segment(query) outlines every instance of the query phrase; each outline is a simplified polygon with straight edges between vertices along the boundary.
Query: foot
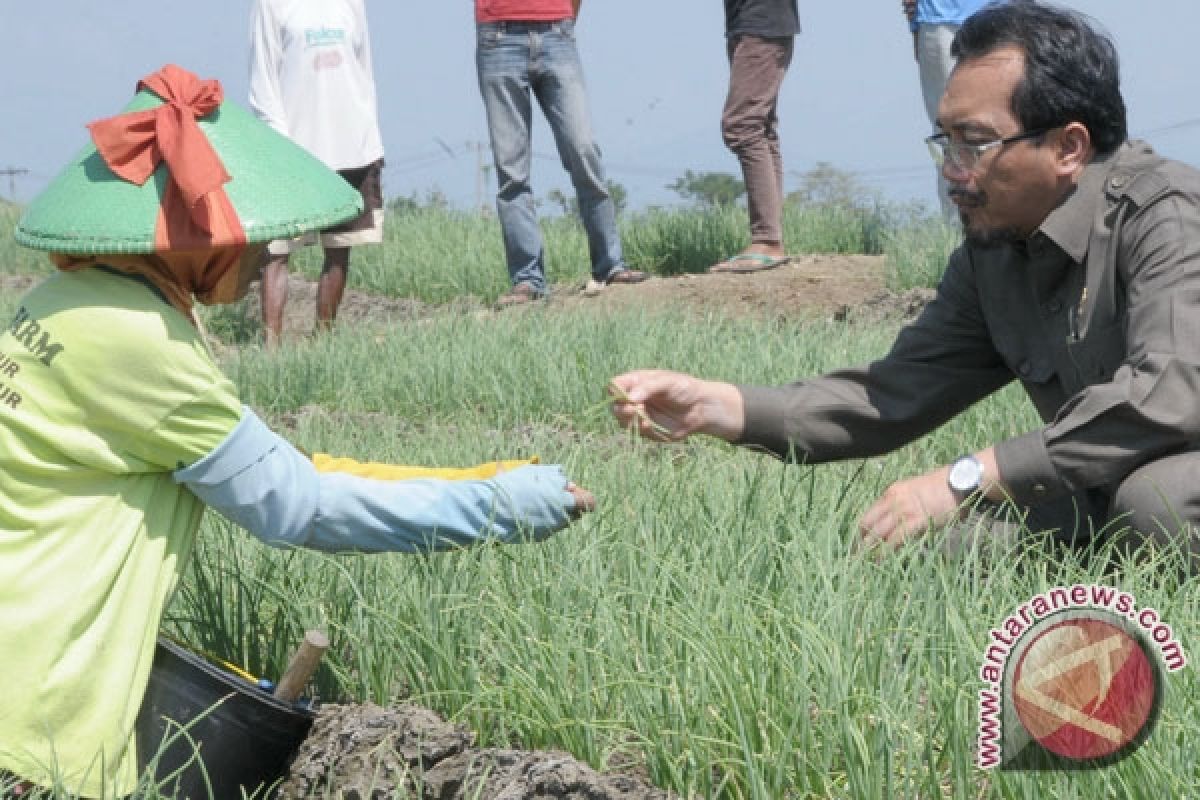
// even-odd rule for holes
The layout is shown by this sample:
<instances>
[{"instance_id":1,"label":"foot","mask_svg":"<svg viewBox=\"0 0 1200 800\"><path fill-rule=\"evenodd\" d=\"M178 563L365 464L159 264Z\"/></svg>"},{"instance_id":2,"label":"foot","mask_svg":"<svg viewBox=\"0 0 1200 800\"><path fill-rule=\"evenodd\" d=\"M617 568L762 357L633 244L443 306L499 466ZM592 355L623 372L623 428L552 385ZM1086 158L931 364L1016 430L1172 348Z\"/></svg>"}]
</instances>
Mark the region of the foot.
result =
<instances>
[{"instance_id":1,"label":"foot","mask_svg":"<svg viewBox=\"0 0 1200 800\"><path fill-rule=\"evenodd\" d=\"M644 271L626 268L622 268L609 273L607 277L601 282L605 285L628 284L636 284L644 281L650 276Z\"/></svg>"},{"instance_id":2,"label":"foot","mask_svg":"<svg viewBox=\"0 0 1200 800\"><path fill-rule=\"evenodd\" d=\"M508 292L498 298L495 304L497 311L518 306L526 305L545 298L544 292L539 292L530 284L522 282L517 284Z\"/></svg>"},{"instance_id":3,"label":"foot","mask_svg":"<svg viewBox=\"0 0 1200 800\"><path fill-rule=\"evenodd\" d=\"M706 271L711 274L731 273L740 274L757 272L776 268L789 262L790 258L779 247L771 247L753 246L745 251L714 265Z\"/></svg>"}]
</instances>

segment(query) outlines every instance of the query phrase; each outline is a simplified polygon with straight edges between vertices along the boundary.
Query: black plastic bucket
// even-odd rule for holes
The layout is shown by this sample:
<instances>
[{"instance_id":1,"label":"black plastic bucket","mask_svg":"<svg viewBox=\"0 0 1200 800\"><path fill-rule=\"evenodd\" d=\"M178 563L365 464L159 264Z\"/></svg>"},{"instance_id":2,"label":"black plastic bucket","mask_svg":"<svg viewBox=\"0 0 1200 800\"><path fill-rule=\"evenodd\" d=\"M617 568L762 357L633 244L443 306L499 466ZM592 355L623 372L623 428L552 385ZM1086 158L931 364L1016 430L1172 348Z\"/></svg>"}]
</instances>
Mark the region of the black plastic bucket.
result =
<instances>
[{"instance_id":1,"label":"black plastic bucket","mask_svg":"<svg viewBox=\"0 0 1200 800\"><path fill-rule=\"evenodd\" d=\"M153 763L153 773L164 795L193 800L228 800L257 793L259 797L286 772L289 760L310 731L314 716L312 711L282 702L245 680L219 668L200 656L160 636L147 689L135 726L140 769L144 770Z\"/></svg>"}]
</instances>

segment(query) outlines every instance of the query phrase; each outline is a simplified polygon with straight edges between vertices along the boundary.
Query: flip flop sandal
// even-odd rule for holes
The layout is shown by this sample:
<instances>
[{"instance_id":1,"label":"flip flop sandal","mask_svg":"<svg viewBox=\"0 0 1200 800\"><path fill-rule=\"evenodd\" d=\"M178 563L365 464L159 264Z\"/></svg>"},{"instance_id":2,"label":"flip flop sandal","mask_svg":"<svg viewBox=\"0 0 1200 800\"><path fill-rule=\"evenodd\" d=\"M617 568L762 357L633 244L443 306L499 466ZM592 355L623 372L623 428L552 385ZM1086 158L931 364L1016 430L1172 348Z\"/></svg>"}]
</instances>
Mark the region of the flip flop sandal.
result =
<instances>
[{"instance_id":1,"label":"flip flop sandal","mask_svg":"<svg viewBox=\"0 0 1200 800\"><path fill-rule=\"evenodd\" d=\"M604 281L605 285L610 285L633 284L640 283L646 280L649 276L644 271L626 268L610 274L608 278Z\"/></svg>"},{"instance_id":2,"label":"flip flop sandal","mask_svg":"<svg viewBox=\"0 0 1200 800\"><path fill-rule=\"evenodd\" d=\"M500 296L495 302L493 306L495 310L501 310L529 304L545 299L545 292L539 292L529 284L523 282L516 285L508 292Z\"/></svg>"},{"instance_id":3,"label":"flip flop sandal","mask_svg":"<svg viewBox=\"0 0 1200 800\"><path fill-rule=\"evenodd\" d=\"M745 274L764 271L779 267L790 262L791 258L787 256L775 257L758 253L743 253L730 258L711 267L706 271L710 274L720 274L724 273L737 274Z\"/></svg>"}]
</instances>

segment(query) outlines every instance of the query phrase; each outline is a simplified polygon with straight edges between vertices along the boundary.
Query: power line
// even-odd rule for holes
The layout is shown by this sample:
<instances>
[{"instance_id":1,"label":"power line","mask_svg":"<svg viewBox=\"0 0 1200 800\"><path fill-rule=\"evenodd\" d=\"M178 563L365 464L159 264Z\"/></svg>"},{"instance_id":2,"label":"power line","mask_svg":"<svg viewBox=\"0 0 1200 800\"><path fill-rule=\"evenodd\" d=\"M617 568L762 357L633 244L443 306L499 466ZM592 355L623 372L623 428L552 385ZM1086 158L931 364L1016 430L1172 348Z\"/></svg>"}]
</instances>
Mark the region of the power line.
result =
<instances>
[{"instance_id":1,"label":"power line","mask_svg":"<svg viewBox=\"0 0 1200 800\"><path fill-rule=\"evenodd\" d=\"M1156 128L1143 131L1138 134L1141 138L1179 130L1200 126L1200 118L1191 118L1179 122Z\"/></svg>"},{"instance_id":2,"label":"power line","mask_svg":"<svg viewBox=\"0 0 1200 800\"><path fill-rule=\"evenodd\" d=\"M387 163L386 168L392 173L407 174L422 171L430 167L446 163L449 160L444 156L440 154L433 154L422 159L414 158L400 164Z\"/></svg>"},{"instance_id":3,"label":"power line","mask_svg":"<svg viewBox=\"0 0 1200 800\"><path fill-rule=\"evenodd\" d=\"M16 195L15 182L16 177L29 175L28 169L9 166L5 168L0 169L0 177L5 176L9 177L9 198L15 203L17 199Z\"/></svg>"},{"instance_id":4,"label":"power line","mask_svg":"<svg viewBox=\"0 0 1200 800\"><path fill-rule=\"evenodd\" d=\"M456 158L462 152L476 153L476 207L483 207L484 187L488 173L493 167L484 160L488 150L485 142L467 142L462 150L452 147L435 137L439 150L415 153L397 161L389 160L388 167L402 173L422 171ZM932 162L908 165L871 167L839 170L866 183L882 186L908 184L928 178L937 171ZM688 166L675 166L662 163L651 164L612 161L605 159L606 170L612 178L673 178L683 174L687 169L697 169L695 164ZM1150 138L1200 127L1200 117L1189 117L1167 124L1137 132L1136 138ZM556 153L533 151L531 157L540 161L560 163L560 159ZM806 170L789 170L789 175L802 176ZM722 171L737 173L736 164ZM9 173L0 171L0 175Z\"/></svg>"},{"instance_id":5,"label":"power line","mask_svg":"<svg viewBox=\"0 0 1200 800\"><path fill-rule=\"evenodd\" d=\"M484 200L488 175L492 167L485 162L485 152L490 153L490 146L481 141L470 141L466 143L466 148L476 153L476 178L475 207L482 213L487 213L488 209Z\"/></svg>"}]
</instances>

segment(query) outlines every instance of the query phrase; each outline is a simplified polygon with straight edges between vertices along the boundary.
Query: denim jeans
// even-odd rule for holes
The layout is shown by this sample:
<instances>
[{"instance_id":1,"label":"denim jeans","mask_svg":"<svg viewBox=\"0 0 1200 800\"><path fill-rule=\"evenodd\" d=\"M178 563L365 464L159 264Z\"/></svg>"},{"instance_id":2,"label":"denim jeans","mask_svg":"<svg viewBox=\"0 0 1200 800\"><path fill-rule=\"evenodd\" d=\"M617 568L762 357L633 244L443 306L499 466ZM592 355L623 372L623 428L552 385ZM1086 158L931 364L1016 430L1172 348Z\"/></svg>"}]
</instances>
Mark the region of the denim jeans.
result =
<instances>
[{"instance_id":1,"label":"denim jeans","mask_svg":"<svg viewBox=\"0 0 1200 800\"><path fill-rule=\"evenodd\" d=\"M531 96L537 99L554 136L559 156L573 183L590 250L592 276L600 281L625 268L615 218L615 208L607 189L600 151L593 138L580 60L575 46L574 21L569 19L557 22L502 22L477 24L476 62L481 93L485 106L498 184L497 211L503 232L508 270L513 286L524 282L543 295L546 291L544 250L530 184L532 116Z\"/></svg>"},{"instance_id":2,"label":"denim jeans","mask_svg":"<svg viewBox=\"0 0 1200 800\"><path fill-rule=\"evenodd\" d=\"M951 54L951 44L959 26L941 24L937 25L921 24L918 29L916 42L918 67L923 98L931 128L936 122L940 100L955 62ZM939 167L937 171L937 184L940 207L943 215L948 221L957 222L959 215L956 207L947 194L948 186Z\"/></svg>"}]
</instances>

